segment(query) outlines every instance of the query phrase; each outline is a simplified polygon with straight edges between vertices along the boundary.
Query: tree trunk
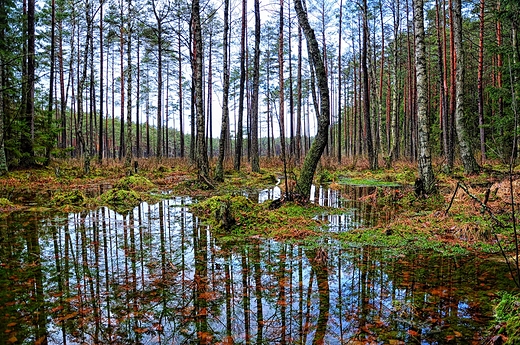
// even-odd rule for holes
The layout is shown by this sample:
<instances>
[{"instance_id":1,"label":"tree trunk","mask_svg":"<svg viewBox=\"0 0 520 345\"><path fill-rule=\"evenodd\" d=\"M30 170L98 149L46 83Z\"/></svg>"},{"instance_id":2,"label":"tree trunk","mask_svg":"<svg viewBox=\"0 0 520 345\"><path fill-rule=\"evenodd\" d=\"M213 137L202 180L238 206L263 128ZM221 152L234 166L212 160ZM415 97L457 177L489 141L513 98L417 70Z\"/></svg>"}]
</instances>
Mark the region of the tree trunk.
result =
<instances>
[{"instance_id":1,"label":"tree trunk","mask_svg":"<svg viewBox=\"0 0 520 345\"><path fill-rule=\"evenodd\" d=\"M417 87L417 108L418 130L418 147L419 151L418 160L419 177L421 180L426 193L432 193L435 189L435 184L433 170L431 163L431 150L429 140L429 127L427 103L428 101L427 76L425 49L424 18L423 0L415 0L414 4L415 44L416 83Z\"/></svg>"},{"instance_id":2,"label":"tree trunk","mask_svg":"<svg viewBox=\"0 0 520 345\"><path fill-rule=\"evenodd\" d=\"M341 164L342 156L342 135L341 137L342 129L342 113L341 109L342 103L341 93L342 87L342 53L341 49L342 37L342 18L343 0L340 0L339 18L338 53L338 91L337 110L338 114L337 137L337 158L338 164Z\"/></svg>"},{"instance_id":3,"label":"tree trunk","mask_svg":"<svg viewBox=\"0 0 520 345\"><path fill-rule=\"evenodd\" d=\"M320 113L318 114L318 129L314 140L305 158L297 185L298 190L305 198L309 198L312 184L317 165L322 155L328 140L328 132L330 113L329 92L327 75L315 34L309 23L306 11L303 7L301 0L294 0L294 5L298 18L299 23L304 32L310 48L311 64L314 68L316 72L320 96Z\"/></svg>"},{"instance_id":4,"label":"tree trunk","mask_svg":"<svg viewBox=\"0 0 520 345\"><path fill-rule=\"evenodd\" d=\"M484 163L486 159L485 136L484 123L484 108L483 85L483 81L484 55L484 44L485 0L480 0L480 12L479 35L478 65L477 87L478 89L478 104L479 124L481 157L482 161L481 163Z\"/></svg>"},{"instance_id":5,"label":"tree trunk","mask_svg":"<svg viewBox=\"0 0 520 345\"><path fill-rule=\"evenodd\" d=\"M367 0L363 0L363 36L362 41L361 64L363 79L363 96L364 130L367 153L368 153L369 165L371 170L377 169L377 155L374 150L374 145L372 135L371 117L370 94L369 74L368 63L368 40L369 36L368 19L368 13Z\"/></svg>"},{"instance_id":6,"label":"tree trunk","mask_svg":"<svg viewBox=\"0 0 520 345\"><path fill-rule=\"evenodd\" d=\"M125 168L127 170L127 174L131 175L132 171L131 168L133 155L132 148L133 144L132 135L132 68L132 56L131 52L132 46L131 47L132 37L132 27L131 18L133 18L131 0L128 0L128 9L127 38L127 100L126 137Z\"/></svg>"},{"instance_id":7,"label":"tree trunk","mask_svg":"<svg viewBox=\"0 0 520 345\"><path fill-rule=\"evenodd\" d=\"M185 153L184 129L183 100L183 96L182 73L182 65L181 42L181 34L179 29L178 38L178 77L179 99L179 128L180 134L179 132L180 140L180 157L184 159ZM178 27L181 27L180 15L178 21Z\"/></svg>"},{"instance_id":8,"label":"tree trunk","mask_svg":"<svg viewBox=\"0 0 520 345\"><path fill-rule=\"evenodd\" d=\"M302 146L301 142L302 132L302 31L300 26L298 26L298 55L297 78L297 94L296 127L296 154L295 158L297 163L299 164L301 160L302 152Z\"/></svg>"},{"instance_id":9,"label":"tree trunk","mask_svg":"<svg viewBox=\"0 0 520 345\"><path fill-rule=\"evenodd\" d=\"M162 122L162 93L163 89L162 66L163 61L162 60L163 49L162 44L163 44L162 37L163 32L162 27L163 16L158 11L157 6L155 1L152 1L153 10L157 24L156 34L157 38L157 69L158 67L157 76L157 134L156 153L156 157L160 159L163 155L162 148L163 143Z\"/></svg>"},{"instance_id":10,"label":"tree trunk","mask_svg":"<svg viewBox=\"0 0 520 345\"><path fill-rule=\"evenodd\" d=\"M400 23L400 5L399 0L397 0L395 4L395 10L393 14L394 25L393 38L394 39L393 46L393 51L392 92L390 130L390 143L387 166L390 167L393 160L398 159L398 146L399 140L398 133L399 107L398 100L400 91L398 85L399 64L398 53L399 49L398 42L398 38Z\"/></svg>"},{"instance_id":11,"label":"tree trunk","mask_svg":"<svg viewBox=\"0 0 520 345\"><path fill-rule=\"evenodd\" d=\"M100 84L99 88L100 92L99 120L99 130L98 147L99 145L98 154L98 163L101 164L103 156L104 147L103 128L103 118L104 96L104 87L103 83L104 81L103 70L104 66L103 45L103 0L100 0L100 7L99 30L99 40L100 58L99 62L100 70Z\"/></svg>"},{"instance_id":12,"label":"tree trunk","mask_svg":"<svg viewBox=\"0 0 520 345\"><path fill-rule=\"evenodd\" d=\"M460 152L465 174L473 174L479 172L479 167L473 155L473 151L470 143L466 126L464 122L464 74L465 70L464 61L464 55L462 37L462 25L461 4L461 0L454 0L454 6L453 10L454 14L454 35L456 59L456 97L455 120Z\"/></svg>"},{"instance_id":13,"label":"tree trunk","mask_svg":"<svg viewBox=\"0 0 520 345\"><path fill-rule=\"evenodd\" d=\"M195 90L195 102L197 126L196 127L197 132L196 141L196 159L199 178L202 182L207 183L209 182L209 166L205 136L205 122L203 98L203 85L202 81L203 77L203 59L202 61L203 48L200 17L200 7L199 0L193 0L192 7L193 42L193 77Z\"/></svg>"},{"instance_id":14,"label":"tree trunk","mask_svg":"<svg viewBox=\"0 0 520 345\"><path fill-rule=\"evenodd\" d=\"M125 81L124 72L124 34L125 30L124 25L123 4L121 1L120 25L120 62L120 135L119 158L120 161L125 153L125 131L124 122L125 117L124 108L125 102L124 79Z\"/></svg>"},{"instance_id":15,"label":"tree trunk","mask_svg":"<svg viewBox=\"0 0 520 345\"><path fill-rule=\"evenodd\" d=\"M3 55L0 55L0 177L7 173L8 169L5 151L5 144L4 137L5 139L4 130L4 108L5 110L4 101L4 91L5 87L4 82L4 73L5 65L3 60ZM4 36L4 27L3 24L0 28L0 48L3 52L3 46L5 41L3 40ZM5 18L3 11L3 9L0 9L0 18Z\"/></svg>"},{"instance_id":16,"label":"tree trunk","mask_svg":"<svg viewBox=\"0 0 520 345\"><path fill-rule=\"evenodd\" d=\"M26 166L30 166L34 164L34 150L33 146L34 132L34 108L35 86L35 0L28 0L27 5L27 51L26 64L27 68L25 77L26 85L25 110L23 118L23 123L24 127L21 132L20 147L23 158L21 165Z\"/></svg>"},{"instance_id":17,"label":"tree trunk","mask_svg":"<svg viewBox=\"0 0 520 345\"><path fill-rule=\"evenodd\" d=\"M47 110L47 125L48 136L46 144L46 151L45 166L49 165L51 157L51 152L53 148L54 144L54 134L52 134L52 117L54 101L55 68L55 0L51 0L51 17L50 58L49 81L49 90Z\"/></svg>"},{"instance_id":18,"label":"tree trunk","mask_svg":"<svg viewBox=\"0 0 520 345\"><path fill-rule=\"evenodd\" d=\"M285 187L285 195L287 199L291 198L288 182L287 172L286 149L285 124L285 109L284 68L284 33L283 29L284 19L284 1L280 0L279 21L279 43L278 50L279 80L279 122L280 134L281 156L283 163L283 168Z\"/></svg>"},{"instance_id":19,"label":"tree trunk","mask_svg":"<svg viewBox=\"0 0 520 345\"><path fill-rule=\"evenodd\" d=\"M215 180L221 182L224 180L223 171L224 173L223 165L225 154L226 143L229 137L229 94L230 74L228 64L228 46L229 24L229 0L224 0L224 19L223 42L223 96L222 117L221 130L219 144L219 153L215 173Z\"/></svg>"},{"instance_id":20,"label":"tree trunk","mask_svg":"<svg viewBox=\"0 0 520 345\"><path fill-rule=\"evenodd\" d=\"M252 96L251 113L251 163L252 171L258 173L260 172L258 138L258 120L259 116L258 112L259 104L259 87L260 65L260 9L259 0L254 0L255 16L255 46L253 68L253 92Z\"/></svg>"},{"instance_id":21,"label":"tree trunk","mask_svg":"<svg viewBox=\"0 0 520 345\"><path fill-rule=\"evenodd\" d=\"M236 171L240 171L241 165L242 152L243 140L243 123L244 101L245 84L246 72L245 66L246 50L245 44L246 38L246 22L247 18L246 7L247 0L242 0L242 22L241 37L240 60L240 71L239 94L239 107L238 114L237 129L235 135L236 139L235 148L235 158L234 167Z\"/></svg>"}]
</instances>

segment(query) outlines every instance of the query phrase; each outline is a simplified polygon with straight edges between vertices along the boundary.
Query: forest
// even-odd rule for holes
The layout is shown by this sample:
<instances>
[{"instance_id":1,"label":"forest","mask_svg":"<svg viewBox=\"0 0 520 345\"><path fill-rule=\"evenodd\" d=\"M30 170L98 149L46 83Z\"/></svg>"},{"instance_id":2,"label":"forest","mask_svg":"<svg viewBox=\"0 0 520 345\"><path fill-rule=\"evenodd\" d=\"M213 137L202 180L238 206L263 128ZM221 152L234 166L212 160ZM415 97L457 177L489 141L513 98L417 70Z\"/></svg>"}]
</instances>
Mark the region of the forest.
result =
<instances>
[{"instance_id":1,"label":"forest","mask_svg":"<svg viewBox=\"0 0 520 345\"><path fill-rule=\"evenodd\" d=\"M520 340L520 249L517 217L520 188L518 157L520 71L519 0L221 0L39 0L0 0L0 344L487 344L517 344Z\"/></svg>"},{"instance_id":2,"label":"forest","mask_svg":"<svg viewBox=\"0 0 520 345\"><path fill-rule=\"evenodd\" d=\"M194 4L177 1L87 1L71 2L58 0L45 2L4 1L0 15L1 100L0 127L1 144L0 164L2 172L19 167L49 164L51 158L84 157L86 161L113 158L131 161L132 157L188 157L195 161L198 150L205 156L233 159L235 169L240 170L241 160L258 161L257 157L286 156L295 162L301 162L315 138L323 98L308 42L291 1L253 3L228 1L222 4L209 1L199 6L201 43L196 39ZM517 34L519 7L517 1L387 1L337 2L322 0L302 4L320 51L329 93L329 124L324 153L340 162L347 157L368 157L372 170L402 158L418 161L426 147L430 157L442 157L442 165L451 170L459 153L466 173L476 172L489 158L508 162L517 152L516 133L519 46Z\"/></svg>"}]
</instances>

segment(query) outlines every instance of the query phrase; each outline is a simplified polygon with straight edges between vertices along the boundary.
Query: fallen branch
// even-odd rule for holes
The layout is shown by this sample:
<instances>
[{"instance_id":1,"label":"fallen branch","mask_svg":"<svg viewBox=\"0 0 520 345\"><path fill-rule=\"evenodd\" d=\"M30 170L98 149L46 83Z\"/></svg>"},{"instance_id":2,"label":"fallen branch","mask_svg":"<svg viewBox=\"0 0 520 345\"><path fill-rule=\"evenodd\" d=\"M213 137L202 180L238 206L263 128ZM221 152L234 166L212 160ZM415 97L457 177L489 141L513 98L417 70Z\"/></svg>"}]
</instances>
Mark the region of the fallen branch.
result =
<instances>
[{"instance_id":1,"label":"fallen branch","mask_svg":"<svg viewBox=\"0 0 520 345\"><path fill-rule=\"evenodd\" d=\"M502 221L497 218L489 207L477 197L470 192L466 186L459 181L455 189L454 193L452 197L449 205L445 212L445 215L447 215L452 205L457 192L459 187L471 198L478 203L479 203L482 209L482 212L487 211L487 212L490 216L499 226L504 227L506 226Z\"/></svg>"}]
</instances>

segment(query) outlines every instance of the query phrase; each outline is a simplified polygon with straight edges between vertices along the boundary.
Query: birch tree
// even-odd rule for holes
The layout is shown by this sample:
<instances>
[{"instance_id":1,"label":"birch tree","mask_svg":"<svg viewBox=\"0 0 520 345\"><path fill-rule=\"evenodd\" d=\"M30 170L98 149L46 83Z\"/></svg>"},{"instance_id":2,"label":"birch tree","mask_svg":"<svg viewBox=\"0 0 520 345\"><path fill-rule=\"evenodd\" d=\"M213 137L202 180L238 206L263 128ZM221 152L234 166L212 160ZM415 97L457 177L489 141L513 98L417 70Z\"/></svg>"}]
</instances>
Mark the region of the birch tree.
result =
<instances>
[{"instance_id":1,"label":"birch tree","mask_svg":"<svg viewBox=\"0 0 520 345\"><path fill-rule=\"evenodd\" d=\"M415 45L416 80L417 90L417 110L418 132L418 144L419 148L418 157L419 178L421 179L427 193L434 191L435 187L433 169L431 163L431 151L429 141L428 104L427 96L428 98L427 82L425 48L424 19L424 5L423 0L415 0L414 5Z\"/></svg>"}]
</instances>

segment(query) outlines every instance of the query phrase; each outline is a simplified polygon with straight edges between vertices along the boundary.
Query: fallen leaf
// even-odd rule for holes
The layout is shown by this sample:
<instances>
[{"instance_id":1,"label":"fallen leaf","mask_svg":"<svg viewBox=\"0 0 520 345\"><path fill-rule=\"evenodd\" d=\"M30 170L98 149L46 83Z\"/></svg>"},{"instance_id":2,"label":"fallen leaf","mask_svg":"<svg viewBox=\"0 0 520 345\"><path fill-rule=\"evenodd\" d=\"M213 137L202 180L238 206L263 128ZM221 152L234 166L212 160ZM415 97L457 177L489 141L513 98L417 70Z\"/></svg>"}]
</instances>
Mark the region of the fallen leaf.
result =
<instances>
[{"instance_id":1,"label":"fallen leaf","mask_svg":"<svg viewBox=\"0 0 520 345\"><path fill-rule=\"evenodd\" d=\"M417 331L409 329L408 331L407 329L407 333L412 336L415 337L419 336L419 333Z\"/></svg>"}]
</instances>

